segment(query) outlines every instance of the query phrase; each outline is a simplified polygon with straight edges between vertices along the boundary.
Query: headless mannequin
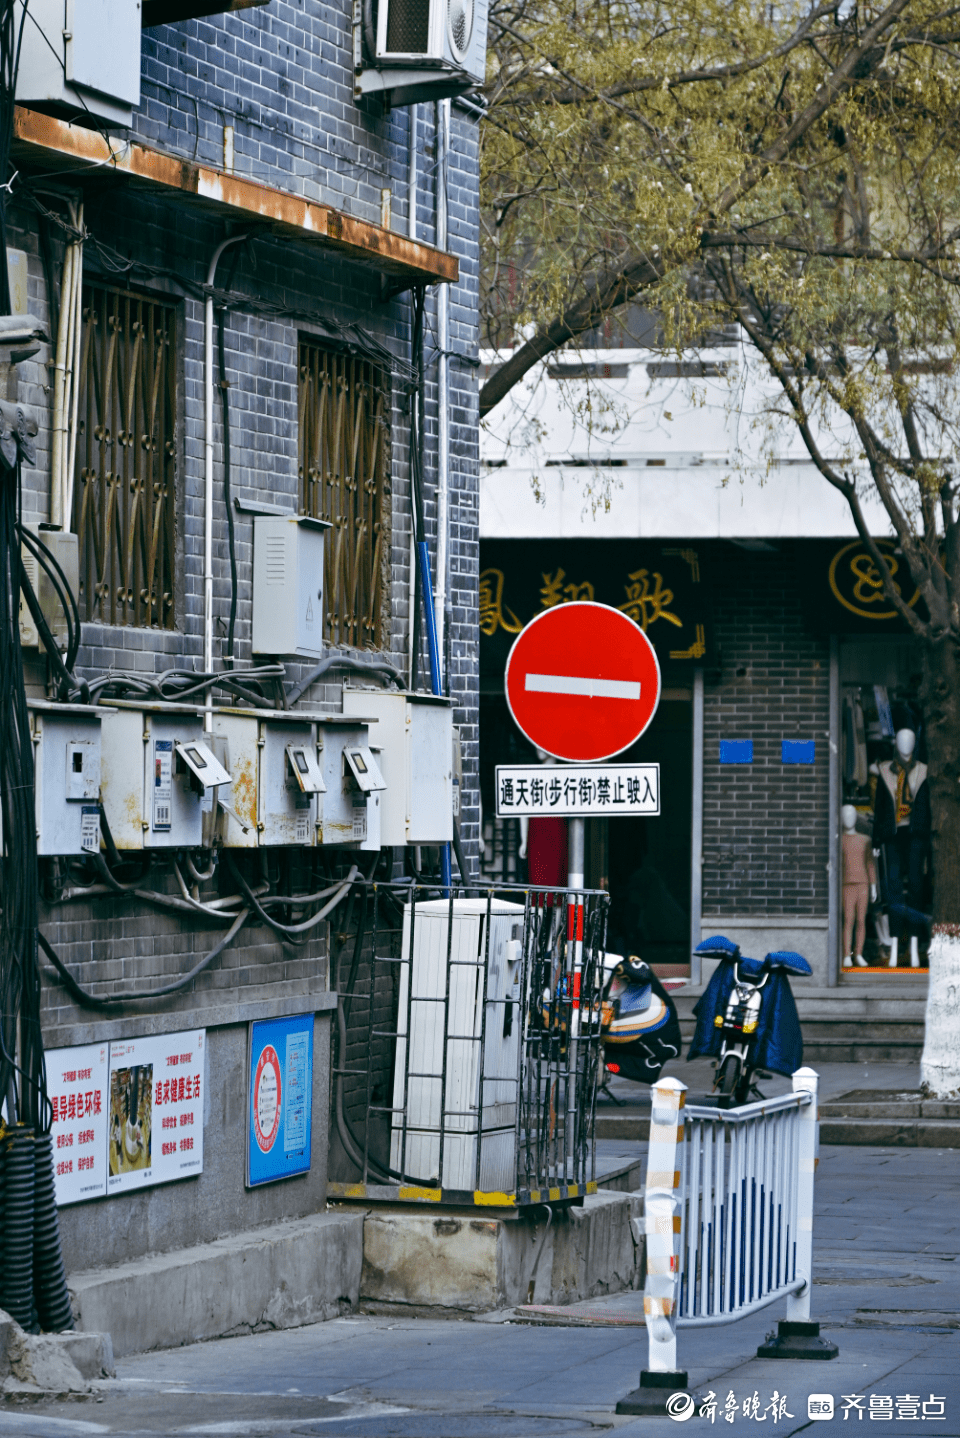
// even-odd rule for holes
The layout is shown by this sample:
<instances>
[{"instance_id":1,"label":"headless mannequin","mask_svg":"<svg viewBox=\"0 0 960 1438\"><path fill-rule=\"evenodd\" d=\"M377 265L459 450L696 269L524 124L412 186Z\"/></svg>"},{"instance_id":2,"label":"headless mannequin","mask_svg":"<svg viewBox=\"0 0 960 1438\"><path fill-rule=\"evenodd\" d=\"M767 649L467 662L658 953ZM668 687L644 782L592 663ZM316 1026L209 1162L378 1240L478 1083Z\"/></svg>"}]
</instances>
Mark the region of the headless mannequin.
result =
<instances>
[{"instance_id":1,"label":"headless mannequin","mask_svg":"<svg viewBox=\"0 0 960 1438\"><path fill-rule=\"evenodd\" d=\"M927 766L915 760L916 735L911 729L901 729L896 734L896 758L880 765L875 801L874 852L879 853L882 845L886 867L885 899L893 909L904 911L904 878L909 884L910 909L917 911L920 900L924 857L929 843L930 823L929 790L925 788L927 777ZM920 967L918 937L913 919L908 916L906 920L910 938L910 961L913 968ZM889 967L898 967L898 936L891 938Z\"/></svg>"},{"instance_id":2,"label":"headless mannequin","mask_svg":"<svg viewBox=\"0 0 960 1438\"><path fill-rule=\"evenodd\" d=\"M519 857L528 861L528 876L530 884L561 888L567 884L568 867L567 819L548 815L541 817L520 816L520 838ZM544 751L536 749L538 762L546 767L554 767L557 761Z\"/></svg>"},{"instance_id":3,"label":"headless mannequin","mask_svg":"<svg viewBox=\"0 0 960 1438\"><path fill-rule=\"evenodd\" d=\"M841 808L842 835L841 842L842 855L843 967L867 967L863 954L868 898L875 902L877 896L875 864L869 839L856 831L857 813L855 806L847 804Z\"/></svg>"}]
</instances>

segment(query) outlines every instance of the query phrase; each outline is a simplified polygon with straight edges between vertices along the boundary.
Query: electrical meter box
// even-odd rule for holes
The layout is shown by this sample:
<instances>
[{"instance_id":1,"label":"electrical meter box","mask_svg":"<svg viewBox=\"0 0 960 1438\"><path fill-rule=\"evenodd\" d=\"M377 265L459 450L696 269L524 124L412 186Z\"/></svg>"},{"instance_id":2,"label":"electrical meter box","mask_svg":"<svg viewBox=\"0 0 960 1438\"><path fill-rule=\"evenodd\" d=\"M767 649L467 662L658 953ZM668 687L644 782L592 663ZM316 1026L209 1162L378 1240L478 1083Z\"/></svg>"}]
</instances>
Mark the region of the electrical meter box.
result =
<instances>
[{"instance_id":1,"label":"electrical meter box","mask_svg":"<svg viewBox=\"0 0 960 1438\"><path fill-rule=\"evenodd\" d=\"M30 698L28 705L34 746L37 846L39 855L75 856L100 853L101 721L109 710L78 704L62 704Z\"/></svg>"},{"instance_id":2,"label":"electrical meter box","mask_svg":"<svg viewBox=\"0 0 960 1438\"><path fill-rule=\"evenodd\" d=\"M439 1185L446 1189L512 1192L516 1182L515 1122L523 1024L522 966L523 906L503 901L491 902L489 942L487 932L487 899L456 899L451 907L449 900L433 900L404 908L402 954L411 954L411 965L401 965L394 1080L390 1167L400 1171L406 1100L406 1153L402 1168L405 1178L437 1184L440 1159L440 1136L443 1131L443 1169ZM447 995L446 1025L443 1001Z\"/></svg>"},{"instance_id":3,"label":"electrical meter box","mask_svg":"<svg viewBox=\"0 0 960 1438\"><path fill-rule=\"evenodd\" d=\"M440 844L452 841L453 805L453 713L451 700L430 695L343 686L343 713L375 717L378 721L375 741L386 789L381 802L381 841L383 846Z\"/></svg>"},{"instance_id":4,"label":"electrical meter box","mask_svg":"<svg viewBox=\"0 0 960 1438\"><path fill-rule=\"evenodd\" d=\"M104 812L117 850L200 847L202 840L202 813L215 803L217 788L230 782L230 775L204 739L201 711L189 705L116 702L116 708L103 717L101 790Z\"/></svg>"},{"instance_id":5,"label":"electrical meter box","mask_svg":"<svg viewBox=\"0 0 960 1438\"><path fill-rule=\"evenodd\" d=\"M328 522L291 514L254 516L254 533L252 649L255 654L280 655L319 659L323 651L324 616L323 612L324 532L331 527Z\"/></svg>"},{"instance_id":6,"label":"electrical meter box","mask_svg":"<svg viewBox=\"0 0 960 1438\"><path fill-rule=\"evenodd\" d=\"M17 16L26 13L18 28L22 36L15 100L20 104L73 115L79 112L121 126L131 126L133 110L140 105L141 42L141 0L29 0L29 7L18 8Z\"/></svg>"},{"instance_id":7,"label":"electrical meter box","mask_svg":"<svg viewBox=\"0 0 960 1438\"><path fill-rule=\"evenodd\" d=\"M308 846L316 845L324 783L318 759L314 717L293 711L269 711L237 708L213 711L213 736L226 747L221 757L231 772L231 784L218 793L217 802L221 812L219 834L225 847L236 848L291 845Z\"/></svg>"},{"instance_id":8,"label":"electrical meter box","mask_svg":"<svg viewBox=\"0 0 960 1438\"><path fill-rule=\"evenodd\" d=\"M368 811L371 797L381 796L387 788L379 766L369 746L369 726L375 722L371 717L349 717L338 715L317 716L318 748L325 785L322 814L321 839L322 844L357 844L363 847L369 839Z\"/></svg>"}]
</instances>

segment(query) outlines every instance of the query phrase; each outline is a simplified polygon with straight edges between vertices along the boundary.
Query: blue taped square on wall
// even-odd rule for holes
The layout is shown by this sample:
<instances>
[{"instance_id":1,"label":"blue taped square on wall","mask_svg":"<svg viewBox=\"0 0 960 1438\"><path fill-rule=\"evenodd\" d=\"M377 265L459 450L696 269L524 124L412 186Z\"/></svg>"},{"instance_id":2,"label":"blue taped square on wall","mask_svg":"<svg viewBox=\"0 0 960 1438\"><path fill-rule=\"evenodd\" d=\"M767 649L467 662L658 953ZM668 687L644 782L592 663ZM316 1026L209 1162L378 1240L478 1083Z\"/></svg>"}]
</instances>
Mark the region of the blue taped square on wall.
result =
<instances>
[{"instance_id":1,"label":"blue taped square on wall","mask_svg":"<svg viewBox=\"0 0 960 1438\"><path fill-rule=\"evenodd\" d=\"M782 755L782 763L787 764L800 764L813 765L815 761L815 741L783 740L781 745Z\"/></svg>"},{"instance_id":2,"label":"blue taped square on wall","mask_svg":"<svg viewBox=\"0 0 960 1438\"><path fill-rule=\"evenodd\" d=\"M720 740L720 756L719 763L724 764L751 764L753 760L753 741L748 739L742 740Z\"/></svg>"}]
</instances>

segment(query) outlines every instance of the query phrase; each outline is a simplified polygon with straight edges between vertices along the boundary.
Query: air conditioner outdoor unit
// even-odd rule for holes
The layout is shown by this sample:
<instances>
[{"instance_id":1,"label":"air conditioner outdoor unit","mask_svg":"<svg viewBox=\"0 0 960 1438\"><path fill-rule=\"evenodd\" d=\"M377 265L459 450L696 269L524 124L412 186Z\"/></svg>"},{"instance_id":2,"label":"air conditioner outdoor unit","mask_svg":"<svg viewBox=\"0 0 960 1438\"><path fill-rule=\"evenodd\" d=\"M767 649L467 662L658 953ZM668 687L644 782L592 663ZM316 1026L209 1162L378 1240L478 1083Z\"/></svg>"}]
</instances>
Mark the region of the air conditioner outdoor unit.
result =
<instances>
[{"instance_id":1,"label":"air conditioner outdoor unit","mask_svg":"<svg viewBox=\"0 0 960 1438\"><path fill-rule=\"evenodd\" d=\"M392 105L401 105L462 94L482 83L485 77L488 0L378 0L356 0L364 42L355 46L357 90L362 94L387 93Z\"/></svg>"},{"instance_id":2,"label":"air conditioner outdoor unit","mask_svg":"<svg viewBox=\"0 0 960 1438\"><path fill-rule=\"evenodd\" d=\"M431 900L404 907L402 955L413 960L401 965L394 1077L390 1167L406 1179L454 1191L511 1192L516 1186L516 1124L524 1023L522 981L524 906L504 901L492 901L488 945L486 899L456 899L451 913L448 900Z\"/></svg>"}]
</instances>

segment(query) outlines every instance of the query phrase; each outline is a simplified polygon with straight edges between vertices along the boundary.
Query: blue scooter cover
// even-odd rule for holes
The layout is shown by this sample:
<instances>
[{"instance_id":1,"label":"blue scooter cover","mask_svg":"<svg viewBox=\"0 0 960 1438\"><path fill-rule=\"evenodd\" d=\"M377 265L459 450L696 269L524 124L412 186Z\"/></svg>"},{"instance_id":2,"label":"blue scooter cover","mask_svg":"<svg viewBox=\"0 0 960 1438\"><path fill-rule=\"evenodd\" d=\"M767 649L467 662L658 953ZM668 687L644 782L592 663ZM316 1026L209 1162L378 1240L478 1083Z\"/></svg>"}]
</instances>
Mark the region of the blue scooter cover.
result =
<instances>
[{"instance_id":1,"label":"blue scooter cover","mask_svg":"<svg viewBox=\"0 0 960 1438\"><path fill-rule=\"evenodd\" d=\"M800 1022L786 971L779 967L772 969L763 990L758 1025L752 1048L752 1066L789 1076L802 1066L803 1043ZM697 1023L688 1059L702 1056L720 1057L723 1035L713 1022L717 1014L724 1014L734 983L735 965L732 959L724 959L719 965L694 1009ZM741 957L739 961L743 975L760 973L761 962Z\"/></svg>"}]
</instances>

